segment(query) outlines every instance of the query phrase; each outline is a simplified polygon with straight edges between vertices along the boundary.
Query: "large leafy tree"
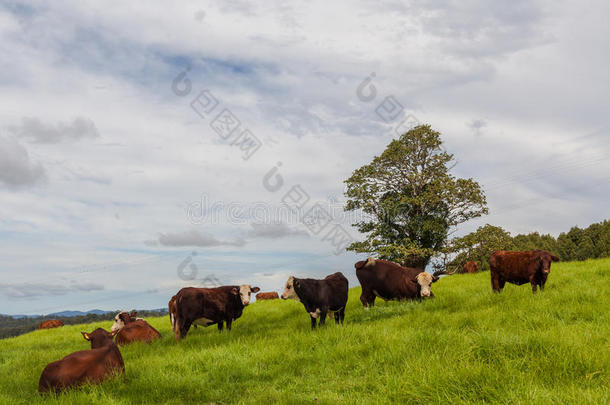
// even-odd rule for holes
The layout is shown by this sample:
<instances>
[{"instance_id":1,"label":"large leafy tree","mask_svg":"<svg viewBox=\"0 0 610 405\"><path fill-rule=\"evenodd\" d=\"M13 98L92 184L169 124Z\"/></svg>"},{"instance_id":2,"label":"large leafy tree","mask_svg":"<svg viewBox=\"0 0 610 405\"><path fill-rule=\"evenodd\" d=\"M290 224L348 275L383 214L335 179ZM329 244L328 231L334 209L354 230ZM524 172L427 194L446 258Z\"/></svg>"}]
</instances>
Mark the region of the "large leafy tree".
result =
<instances>
[{"instance_id":1,"label":"large leafy tree","mask_svg":"<svg viewBox=\"0 0 610 405\"><path fill-rule=\"evenodd\" d=\"M390 143L380 156L375 156L372 162L354 171L345 182L347 186L345 194L348 198L345 211L360 211L365 214L362 220L353 225L366 236L365 240L351 244L348 250L364 253L368 253L412 267L424 268L434 253L440 250L446 243L450 230L459 224L487 213L486 198L479 184L472 179L455 178L450 172L454 165L454 156L443 150L441 134L427 125L419 125Z\"/></svg>"}]
</instances>

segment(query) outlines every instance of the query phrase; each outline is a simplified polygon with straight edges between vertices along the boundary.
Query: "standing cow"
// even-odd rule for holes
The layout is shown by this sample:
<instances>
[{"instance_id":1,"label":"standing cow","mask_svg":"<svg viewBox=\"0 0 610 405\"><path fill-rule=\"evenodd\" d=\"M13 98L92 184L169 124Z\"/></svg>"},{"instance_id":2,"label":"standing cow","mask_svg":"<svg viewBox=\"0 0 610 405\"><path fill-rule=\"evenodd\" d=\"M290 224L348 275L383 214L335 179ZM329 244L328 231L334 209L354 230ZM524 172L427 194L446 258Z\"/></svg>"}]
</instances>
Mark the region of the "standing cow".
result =
<instances>
[{"instance_id":1,"label":"standing cow","mask_svg":"<svg viewBox=\"0 0 610 405\"><path fill-rule=\"evenodd\" d=\"M224 322L229 331L231 330L232 322L240 317L245 306L249 305L251 293L255 293L261 290L259 287L252 287L249 285L243 285L239 286L225 286L214 288L203 288L187 287L180 290L176 296L175 334L176 340L186 337L187 332L193 324L198 324L202 326L218 325L218 330L222 331Z\"/></svg>"},{"instance_id":2,"label":"standing cow","mask_svg":"<svg viewBox=\"0 0 610 405\"><path fill-rule=\"evenodd\" d=\"M336 324L343 323L345 315L345 308L348 297L348 281L342 273L338 272L328 276L322 280L310 279L300 279L292 276L287 280L284 291L281 295L282 300L293 299L302 303L309 314L311 319L311 328L315 329L318 317L319 319L319 326L324 326L328 311L333 311Z\"/></svg>"},{"instance_id":3,"label":"standing cow","mask_svg":"<svg viewBox=\"0 0 610 405\"><path fill-rule=\"evenodd\" d=\"M362 287L362 291L360 299L365 309L373 306L377 296L385 301L392 300L418 299L435 296L431 290L432 283L437 281L439 272L433 275L422 270L418 269L403 267L395 263L384 260L378 260L370 257L366 260L357 262L355 265L357 277Z\"/></svg>"},{"instance_id":4,"label":"standing cow","mask_svg":"<svg viewBox=\"0 0 610 405\"><path fill-rule=\"evenodd\" d=\"M111 376L118 373L125 374L124 362L120 352L113 340L114 333L110 333L101 328L89 333L81 332L84 338L91 343L91 349L75 352L57 361L48 364L44 369L40 378L38 392L45 393L51 391L58 391L88 383L98 383Z\"/></svg>"},{"instance_id":5,"label":"standing cow","mask_svg":"<svg viewBox=\"0 0 610 405\"><path fill-rule=\"evenodd\" d=\"M479 267L477 262L469 261L465 263L462 270L462 273L476 273L479 271Z\"/></svg>"},{"instance_id":6,"label":"standing cow","mask_svg":"<svg viewBox=\"0 0 610 405\"><path fill-rule=\"evenodd\" d=\"M538 285L541 291L543 290L548 276L550 272L551 263L559 261L559 258L544 250L533 250L529 251L495 251L490 257L491 286L494 292L501 292L506 282L518 285L521 285L529 282L532 287L532 292L536 294Z\"/></svg>"}]
</instances>

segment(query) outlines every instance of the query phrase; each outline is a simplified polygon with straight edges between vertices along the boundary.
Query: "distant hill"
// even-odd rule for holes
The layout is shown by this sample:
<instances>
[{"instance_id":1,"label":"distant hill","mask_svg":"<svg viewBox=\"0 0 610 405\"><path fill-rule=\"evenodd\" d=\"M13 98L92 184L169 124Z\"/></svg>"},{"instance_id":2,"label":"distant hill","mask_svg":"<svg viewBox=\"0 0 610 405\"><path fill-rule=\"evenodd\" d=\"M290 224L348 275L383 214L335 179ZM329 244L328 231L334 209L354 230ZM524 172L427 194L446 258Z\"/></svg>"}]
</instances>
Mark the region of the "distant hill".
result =
<instances>
[{"instance_id":1,"label":"distant hill","mask_svg":"<svg viewBox=\"0 0 610 405\"><path fill-rule=\"evenodd\" d=\"M73 311L69 310L58 312L52 313L45 316L49 317L63 317L84 316L89 314L102 315L112 312L116 312L114 311L105 311L97 309L93 309L95 310L85 311L87 312L79 311Z\"/></svg>"},{"instance_id":2,"label":"distant hill","mask_svg":"<svg viewBox=\"0 0 610 405\"><path fill-rule=\"evenodd\" d=\"M20 335L35 330L41 321L51 319L60 319L67 325L95 322L99 321L112 320L114 316L120 310L108 311L96 309L88 311L79 311L67 310L53 313L46 315L8 315L0 314L0 339ZM146 318L152 316L164 316L168 312L167 308L160 308L149 310L137 310L139 316Z\"/></svg>"}]
</instances>

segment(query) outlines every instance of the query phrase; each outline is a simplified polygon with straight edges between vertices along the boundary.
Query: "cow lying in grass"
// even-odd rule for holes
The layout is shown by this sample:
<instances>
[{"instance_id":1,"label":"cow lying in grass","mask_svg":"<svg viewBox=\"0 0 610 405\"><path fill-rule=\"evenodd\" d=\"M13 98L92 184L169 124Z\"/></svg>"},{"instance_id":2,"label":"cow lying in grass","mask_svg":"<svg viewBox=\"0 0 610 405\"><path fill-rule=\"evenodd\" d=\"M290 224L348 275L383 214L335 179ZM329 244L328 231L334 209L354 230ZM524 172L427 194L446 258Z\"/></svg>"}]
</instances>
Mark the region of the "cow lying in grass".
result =
<instances>
[{"instance_id":1,"label":"cow lying in grass","mask_svg":"<svg viewBox=\"0 0 610 405\"><path fill-rule=\"evenodd\" d=\"M287 280L284 291L281 296L282 299L293 299L302 303L309 314L311 319L311 328L315 329L318 318L319 320L319 326L323 326L328 312L333 311L336 324L343 323L345 315L345 308L348 297L348 280L344 277L342 273L338 272L328 276L324 280L308 279L300 279L292 276Z\"/></svg>"},{"instance_id":2,"label":"cow lying in grass","mask_svg":"<svg viewBox=\"0 0 610 405\"><path fill-rule=\"evenodd\" d=\"M123 311L115 316L115 321L110 330L116 334L115 342L119 345L123 345L138 341L149 343L157 339L161 338L161 334L147 322L141 318L136 318L136 310L129 313Z\"/></svg>"},{"instance_id":3,"label":"cow lying in grass","mask_svg":"<svg viewBox=\"0 0 610 405\"><path fill-rule=\"evenodd\" d=\"M44 369L40 378L38 392L45 393L51 391L60 391L68 388L75 387L88 383L99 383L115 374L125 374L125 369L123 359L118 348L112 339L115 333L110 333L99 327L91 333L81 332L84 338L91 343L91 349L72 353L60 360L48 364Z\"/></svg>"}]
</instances>

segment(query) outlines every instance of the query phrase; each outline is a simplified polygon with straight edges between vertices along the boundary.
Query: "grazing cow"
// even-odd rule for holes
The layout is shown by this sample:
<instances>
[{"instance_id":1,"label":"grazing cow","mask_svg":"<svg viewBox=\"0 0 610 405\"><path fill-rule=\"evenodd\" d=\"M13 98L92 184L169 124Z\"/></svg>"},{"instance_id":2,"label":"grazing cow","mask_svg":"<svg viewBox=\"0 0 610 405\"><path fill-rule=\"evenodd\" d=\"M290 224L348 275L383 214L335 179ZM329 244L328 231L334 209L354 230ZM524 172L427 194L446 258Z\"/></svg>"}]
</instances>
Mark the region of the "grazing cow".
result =
<instances>
[{"instance_id":1,"label":"grazing cow","mask_svg":"<svg viewBox=\"0 0 610 405\"><path fill-rule=\"evenodd\" d=\"M319 326L324 326L328 311L333 311L336 324L343 323L345 315L345 308L348 297L348 281L342 273L338 272L328 276L322 280L310 279L300 279L292 276L287 280L284 291L281 296L282 299L293 299L302 303L309 314L311 319L311 328L315 329L317 320L319 317Z\"/></svg>"},{"instance_id":2,"label":"grazing cow","mask_svg":"<svg viewBox=\"0 0 610 405\"><path fill-rule=\"evenodd\" d=\"M147 322L141 318L136 318L136 311L132 311L130 314L123 311L115 316L115 323L111 326L111 331L117 333L115 341L119 345L123 345L137 341L141 341L149 343L157 339L161 338L161 334Z\"/></svg>"},{"instance_id":3,"label":"grazing cow","mask_svg":"<svg viewBox=\"0 0 610 405\"><path fill-rule=\"evenodd\" d=\"M120 352L113 340L114 333L110 333L101 328L89 333L81 332L84 338L91 342L91 349L75 352L58 361L52 362L45 367L40 377L38 391L44 393L51 391L58 391L88 383L99 383L114 374L125 374L124 362Z\"/></svg>"},{"instance_id":4,"label":"grazing cow","mask_svg":"<svg viewBox=\"0 0 610 405\"><path fill-rule=\"evenodd\" d=\"M241 316L245 306L249 305L251 293L257 293L261 289L258 287L252 287L249 285L242 285L240 286L225 286L214 288L203 288L187 287L180 290L176 296L176 301L175 336L177 340L185 337L191 325L196 324L203 326L208 326L216 323L220 332L223 328L223 322L226 323L226 327L230 332L233 321Z\"/></svg>"},{"instance_id":5,"label":"grazing cow","mask_svg":"<svg viewBox=\"0 0 610 405\"><path fill-rule=\"evenodd\" d=\"M379 297L386 301L391 300L419 299L429 297L434 297L431 288L432 283L438 281L438 275L444 272L438 272L431 274L419 269L403 267L395 263L384 260L378 260L370 257L366 260L357 262L355 265L357 277L362 287L362 291L360 299L365 309L374 306L375 298Z\"/></svg>"},{"instance_id":6,"label":"grazing cow","mask_svg":"<svg viewBox=\"0 0 610 405\"><path fill-rule=\"evenodd\" d=\"M506 282L518 285L520 285L530 282L533 294L537 292L537 286L539 286L541 291L543 290L548 276L550 272L551 263L559 261L559 258L544 250L532 250L530 251L495 251L490 257L491 286L494 292L501 292Z\"/></svg>"},{"instance_id":7,"label":"grazing cow","mask_svg":"<svg viewBox=\"0 0 610 405\"><path fill-rule=\"evenodd\" d=\"M47 329L60 327L64 326L64 323L60 320L44 320L46 321L42 321L38 326L37 329Z\"/></svg>"},{"instance_id":8,"label":"grazing cow","mask_svg":"<svg viewBox=\"0 0 610 405\"><path fill-rule=\"evenodd\" d=\"M465 263L462 270L462 273L476 273L480 270L479 269L478 263L470 261L469 261Z\"/></svg>"},{"instance_id":9,"label":"grazing cow","mask_svg":"<svg viewBox=\"0 0 610 405\"><path fill-rule=\"evenodd\" d=\"M256 295L256 299L257 301L262 300L268 300L275 299L279 299L279 296L277 292L261 292Z\"/></svg>"}]
</instances>

